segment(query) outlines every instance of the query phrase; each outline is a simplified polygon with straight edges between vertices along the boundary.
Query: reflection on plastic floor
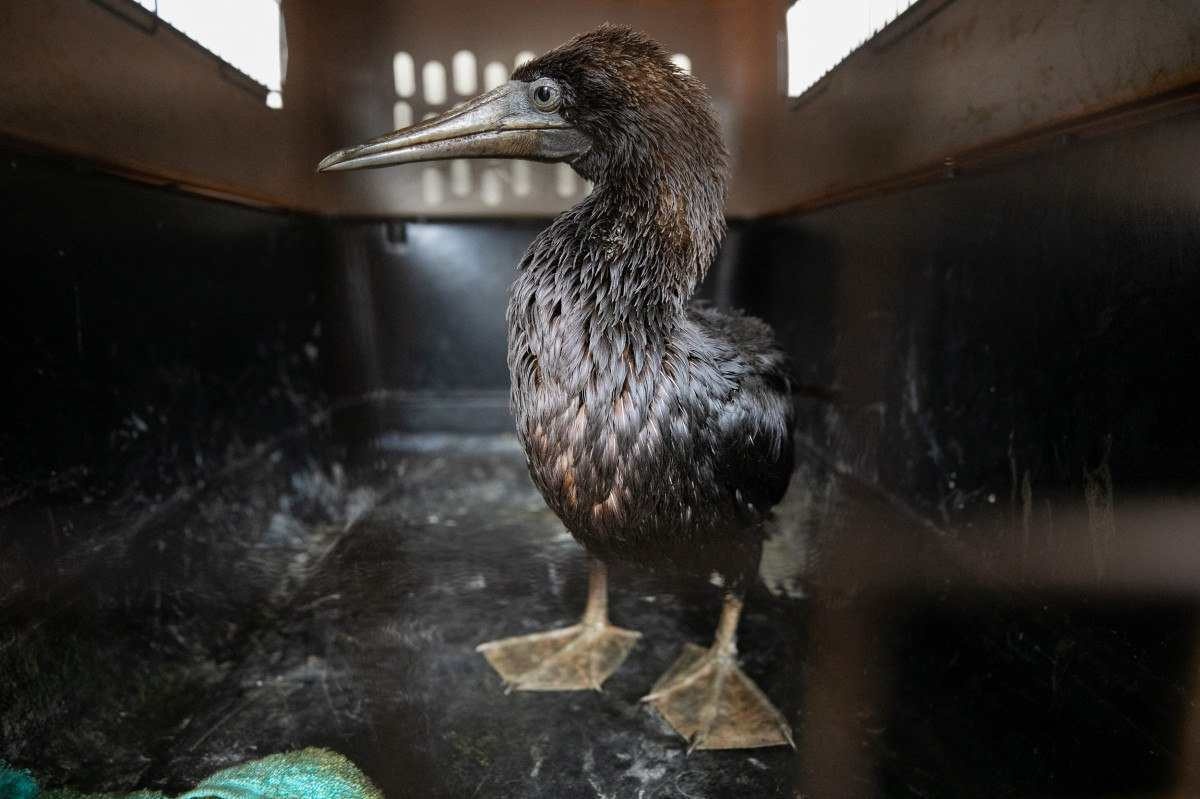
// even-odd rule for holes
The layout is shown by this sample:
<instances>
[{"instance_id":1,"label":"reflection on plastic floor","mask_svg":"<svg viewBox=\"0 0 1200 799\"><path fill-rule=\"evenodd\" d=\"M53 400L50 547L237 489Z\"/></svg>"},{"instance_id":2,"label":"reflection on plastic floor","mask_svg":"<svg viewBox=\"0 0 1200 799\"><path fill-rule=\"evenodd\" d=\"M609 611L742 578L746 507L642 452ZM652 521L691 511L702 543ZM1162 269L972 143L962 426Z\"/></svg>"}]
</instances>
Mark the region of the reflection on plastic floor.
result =
<instances>
[{"instance_id":1,"label":"reflection on plastic floor","mask_svg":"<svg viewBox=\"0 0 1200 799\"><path fill-rule=\"evenodd\" d=\"M498 678L473 648L478 642L573 623L584 603L584 555L537 496L512 437L398 437L349 467L345 455L304 441L237 467L211 486L121 525L98 547L61 559L56 569L12 583L0 601L6 619L0 657L0 756L44 775L45 782L87 789L178 788L233 762L304 745L324 745L350 756L391 797L697 797L1086 795L1094 791L1165 792L1178 769L1177 735L1185 720L1195 619L1191 606L1158 599L1121 600L970 585L956 579L943 543L866 487L853 485L810 458L803 459L764 560L762 586L751 594L741 635L744 667L793 723L799 748L693 753L640 698L688 642L707 643L720 601L716 591L617 565L610 579L613 621L644 633L641 642L601 692L505 694Z\"/></svg>"}]
</instances>

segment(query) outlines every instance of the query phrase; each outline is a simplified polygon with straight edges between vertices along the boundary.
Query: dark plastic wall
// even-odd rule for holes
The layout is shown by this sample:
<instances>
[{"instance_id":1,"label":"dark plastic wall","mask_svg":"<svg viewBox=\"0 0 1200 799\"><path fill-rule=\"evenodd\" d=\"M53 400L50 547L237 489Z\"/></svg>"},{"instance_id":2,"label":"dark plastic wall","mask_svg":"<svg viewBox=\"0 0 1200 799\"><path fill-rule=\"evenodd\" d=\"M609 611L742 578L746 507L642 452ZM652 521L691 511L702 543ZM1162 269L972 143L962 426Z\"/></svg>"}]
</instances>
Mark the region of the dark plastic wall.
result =
<instances>
[{"instance_id":1,"label":"dark plastic wall","mask_svg":"<svg viewBox=\"0 0 1200 799\"><path fill-rule=\"evenodd\" d=\"M730 300L774 324L803 381L836 387L840 403L802 402L799 422L805 449L841 475L915 511L912 518L971 575L903 618L891 618L888 684L898 686L882 744L903 766L882 765L876 775L882 795L1157 795L1186 767L1184 701L1194 673L1197 497L1200 486L1200 416L1196 414L1200 344L1195 309L1200 296L1200 118L1194 113L1088 143L1074 143L985 174L802 215L753 222L745 232ZM869 535L850 524L837 546L854 569L871 562ZM990 630L986 645L969 642L981 624ZM902 599L884 597L879 613L888 615ZM914 694L922 697L918 713L904 707ZM825 509L834 521L846 510Z\"/></svg>"},{"instance_id":2,"label":"dark plastic wall","mask_svg":"<svg viewBox=\"0 0 1200 799\"><path fill-rule=\"evenodd\" d=\"M321 233L315 220L252 209L140 185L92 172L83 165L6 153L0 166L0 231L5 256L0 271L0 356L6 389L0 398L0 510L42 496L99 501L134 492L160 497L252 449L254 445L301 422L320 405L324 261Z\"/></svg>"},{"instance_id":3,"label":"dark plastic wall","mask_svg":"<svg viewBox=\"0 0 1200 799\"><path fill-rule=\"evenodd\" d=\"M1000 536L1030 513L1024 533L1032 557L1053 546L1053 504L1082 504L1088 491L1099 490L1101 504L1152 496L1162 501L1200 488L1200 417L1195 413L1200 336L1194 311L1200 292L1200 184L1196 156L1200 116L1191 114L1088 143L1072 144L989 173L796 217L764 220L747 231L733 301L771 321L794 358L798 375L811 382L837 385L845 399L838 411L814 405L801 424L812 443L864 479L881 483L940 524L956 528L975 526Z\"/></svg>"}]
</instances>

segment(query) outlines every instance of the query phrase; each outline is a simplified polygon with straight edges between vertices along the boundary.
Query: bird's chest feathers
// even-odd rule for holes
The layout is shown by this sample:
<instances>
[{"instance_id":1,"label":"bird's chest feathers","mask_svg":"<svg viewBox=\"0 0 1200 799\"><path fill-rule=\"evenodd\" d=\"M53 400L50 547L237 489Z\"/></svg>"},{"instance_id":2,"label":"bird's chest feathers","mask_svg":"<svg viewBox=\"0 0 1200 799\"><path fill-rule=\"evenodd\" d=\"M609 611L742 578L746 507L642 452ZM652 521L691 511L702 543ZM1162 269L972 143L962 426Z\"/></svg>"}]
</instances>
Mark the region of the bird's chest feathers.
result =
<instances>
[{"instance_id":1,"label":"bird's chest feathers","mask_svg":"<svg viewBox=\"0 0 1200 799\"><path fill-rule=\"evenodd\" d=\"M585 523L616 522L631 509L631 486L645 484L646 473L660 463L673 435L687 437L688 424L678 402L677 378L684 365L676 355L667 328L632 320L602 320L589 312L593 309L570 295L560 296L551 291L525 299L525 308L510 319L510 364L517 422L535 480L559 515Z\"/></svg>"}]
</instances>

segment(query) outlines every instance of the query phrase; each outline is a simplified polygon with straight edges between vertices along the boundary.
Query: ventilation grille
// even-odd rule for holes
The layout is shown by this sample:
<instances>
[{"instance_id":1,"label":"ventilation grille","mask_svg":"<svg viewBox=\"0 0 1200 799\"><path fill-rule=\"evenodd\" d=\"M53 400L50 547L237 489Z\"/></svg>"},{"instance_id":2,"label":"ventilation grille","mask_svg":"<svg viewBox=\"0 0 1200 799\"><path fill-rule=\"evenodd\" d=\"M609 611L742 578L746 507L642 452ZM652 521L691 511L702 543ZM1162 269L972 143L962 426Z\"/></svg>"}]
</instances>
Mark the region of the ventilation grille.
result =
<instances>
[{"instance_id":1,"label":"ventilation grille","mask_svg":"<svg viewBox=\"0 0 1200 799\"><path fill-rule=\"evenodd\" d=\"M536 165L526 161L459 160L443 164L430 164L424 167L421 176L421 199L424 206L434 209L452 199L474 199L489 207L498 207L510 198L527 199L541 192L554 195L566 205L591 192L591 185L579 177L568 164ZM493 89L507 82L512 71L537 55L525 49L513 57L512 66L500 61L491 61L481 66L474 52L460 49L445 63L433 59L419 66L410 53L403 51L394 54L392 66L394 80L393 127L398 130L409 126L421 119L427 119L480 92ZM692 63L687 55L678 52L671 59L681 70L691 73ZM552 178L543 181L535 180L535 172L544 172L552 169Z\"/></svg>"}]
</instances>

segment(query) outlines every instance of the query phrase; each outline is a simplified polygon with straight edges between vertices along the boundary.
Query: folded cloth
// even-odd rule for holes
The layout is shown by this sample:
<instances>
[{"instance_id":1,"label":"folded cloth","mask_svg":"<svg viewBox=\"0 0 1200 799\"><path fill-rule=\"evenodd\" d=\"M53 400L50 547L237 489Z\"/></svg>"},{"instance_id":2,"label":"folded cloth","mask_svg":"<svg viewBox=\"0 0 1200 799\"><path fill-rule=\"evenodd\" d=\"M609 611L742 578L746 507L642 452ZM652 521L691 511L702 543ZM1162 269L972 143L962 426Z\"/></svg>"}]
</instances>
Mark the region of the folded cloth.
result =
<instances>
[{"instance_id":1,"label":"folded cloth","mask_svg":"<svg viewBox=\"0 0 1200 799\"><path fill-rule=\"evenodd\" d=\"M273 755L217 772L176 799L383 799L382 795L366 776L344 757L331 751L317 748ZM42 791L29 773L10 768L0 760L0 799L169 799L165 794L153 791L141 791L125 794L84 794L64 789Z\"/></svg>"}]
</instances>

